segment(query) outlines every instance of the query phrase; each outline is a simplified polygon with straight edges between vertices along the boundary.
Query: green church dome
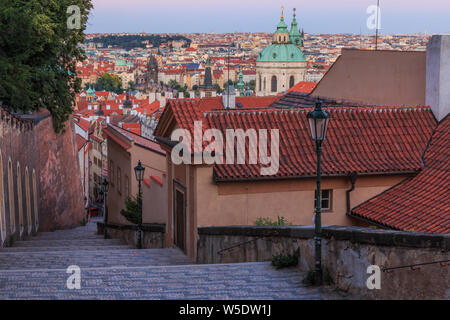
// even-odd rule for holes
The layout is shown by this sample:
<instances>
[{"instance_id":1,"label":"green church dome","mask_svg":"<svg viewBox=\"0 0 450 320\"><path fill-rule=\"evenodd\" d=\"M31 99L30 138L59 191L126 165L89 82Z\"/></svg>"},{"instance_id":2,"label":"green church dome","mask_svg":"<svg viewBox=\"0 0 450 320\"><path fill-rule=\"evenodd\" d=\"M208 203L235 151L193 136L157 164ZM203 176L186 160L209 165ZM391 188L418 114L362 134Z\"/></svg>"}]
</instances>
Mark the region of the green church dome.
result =
<instances>
[{"instance_id":1,"label":"green church dome","mask_svg":"<svg viewBox=\"0 0 450 320\"><path fill-rule=\"evenodd\" d=\"M306 62L306 58L303 52L295 45L290 43L291 44L273 44L268 46L264 49L260 53L257 59L257 62Z\"/></svg>"}]
</instances>

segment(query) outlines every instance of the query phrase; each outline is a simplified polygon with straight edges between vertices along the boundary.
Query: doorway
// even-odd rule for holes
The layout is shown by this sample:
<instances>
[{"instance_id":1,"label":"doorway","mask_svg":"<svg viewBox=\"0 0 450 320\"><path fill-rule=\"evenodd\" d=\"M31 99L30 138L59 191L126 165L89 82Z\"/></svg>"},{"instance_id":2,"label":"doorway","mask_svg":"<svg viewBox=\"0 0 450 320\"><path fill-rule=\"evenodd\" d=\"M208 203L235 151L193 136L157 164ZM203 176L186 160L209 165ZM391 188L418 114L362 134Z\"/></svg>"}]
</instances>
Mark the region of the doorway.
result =
<instances>
[{"instance_id":1,"label":"doorway","mask_svg":"<svg viewBox=\"0 0 450 320\"><path fill-rule=\"evenodd\" d=\"M175 228L174 233L174 239L175 245L184 251L185 253L186 249L186 188L178 183L174 182L174 204L173 202L174 210L174 224Z\"/></svg>"}]
</instances>

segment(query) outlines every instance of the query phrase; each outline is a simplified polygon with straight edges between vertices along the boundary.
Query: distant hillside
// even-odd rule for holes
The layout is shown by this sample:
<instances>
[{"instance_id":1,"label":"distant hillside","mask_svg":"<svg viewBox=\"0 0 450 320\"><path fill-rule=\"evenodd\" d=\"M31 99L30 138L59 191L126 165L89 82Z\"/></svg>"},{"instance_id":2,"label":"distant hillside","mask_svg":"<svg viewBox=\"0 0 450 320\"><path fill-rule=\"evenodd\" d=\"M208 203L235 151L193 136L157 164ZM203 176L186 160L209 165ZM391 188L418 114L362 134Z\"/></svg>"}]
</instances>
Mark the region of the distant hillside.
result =
<instances>
[{"instance_id":1,"label":"distant hillside","mask_svg":"<svg viewBox=\"0 0 450 320\"><path fill-rule=\"evenodd\" d=\"M162 44L167 43L171 41L186 41L185 47L190 47L191 40L185 37L176 35L172 36L148 35L144 36L138 35L127 35L121 36L109 35L107 36L93 38L90 42L98 43L102 43L104 47L113 46L118 46L128 50L136 48L145 48L147 44L146 42L147 40L149 44L153 44L154 47L158 47Z\"/></svg>"}]
</instances>

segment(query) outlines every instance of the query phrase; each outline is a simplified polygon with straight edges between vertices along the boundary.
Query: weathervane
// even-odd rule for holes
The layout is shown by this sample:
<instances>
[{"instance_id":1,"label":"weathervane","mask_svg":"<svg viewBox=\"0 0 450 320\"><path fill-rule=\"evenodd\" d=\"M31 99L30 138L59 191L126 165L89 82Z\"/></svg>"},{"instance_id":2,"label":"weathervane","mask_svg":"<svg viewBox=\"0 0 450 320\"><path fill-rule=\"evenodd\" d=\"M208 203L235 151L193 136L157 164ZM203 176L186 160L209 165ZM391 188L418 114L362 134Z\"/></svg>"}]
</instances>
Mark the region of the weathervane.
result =
<instances>
[{"instance_id":1,"label":"weathervane","mask_svg":"<svg viewBox=\"0 0 450 320\"><path fill-rule=\"evenodd\" d=\"M293 13L295 19L296 15L296 8L293 8L294 15Z\"/></svg>"},{"instance_id":2,"label":"weathervane","mask_svg":"<svg viewBox=\"0 0 450 320\"><path fill-rule=\"evenodd\" d=\"M281 18L284 18L284 5L282 5L281 8L282 9Z\"/></svg>"}]
</instances>

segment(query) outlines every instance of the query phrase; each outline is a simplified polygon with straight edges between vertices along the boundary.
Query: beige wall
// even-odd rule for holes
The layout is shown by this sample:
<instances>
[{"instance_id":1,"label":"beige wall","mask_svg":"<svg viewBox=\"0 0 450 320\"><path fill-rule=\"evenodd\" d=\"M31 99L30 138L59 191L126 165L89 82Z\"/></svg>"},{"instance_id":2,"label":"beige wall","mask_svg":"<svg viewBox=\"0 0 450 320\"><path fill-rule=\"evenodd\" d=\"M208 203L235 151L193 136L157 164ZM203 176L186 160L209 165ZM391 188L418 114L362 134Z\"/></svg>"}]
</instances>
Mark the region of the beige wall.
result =
<instances>
[{"instance_id":1,"label":"beige wall","mask_svg":"<svg viewBox=\"0 0 450 320\"><path fill-rule=\"evenodd\" d=\"M168 204L167 199L168 195L167 190L167 180L165 176L163 176L163 184L162 186L152 179L150 179L150 186L147 186L144 182L143 187L143 223L151 223L166 224L168 219Z\"/></svg>"},{"instance_id":2,"label":"beige wall","mask_svg":"<svg viewBox=\"0 0 450 320\"><path fill-rule=\"evenodd\" d=\"M187 197L187 254L194 258L196 253L196 243L198 238L196 228L202 226L253 225L258 218L270 218L275 221L278 216L282 216L295 225L311 225L314 212L314 194L316 186L316 179L279 180L267 182L253 182L215 183L212 178L213 166L172 166L168 160L168 192L168 231L166 237L166 245L172 245L174 232L173 223L172 198L173 178L186 187ZM347 216L346 191L351 188L350 178L323 178L322 183L322 189L332 189L332 211L324 211L322 215L322 225L363 225L363 223ZM403 175L388 176L360 177L356 180L355 189L350 196L351 208L376 195L407 177Z\"/></svg>"},{"instance_id":3,"label":"beige wall","mask_svg":"<svg viewBox=\"0 0 450 320\"><path fill-rule=\"evenodd\" d=\"M111 182L111 175L110 160L114 161L114 183L110 183L108 195L108 222L123 224L130 224L119 212L125 208L126 195L125 192L126 175L128 177L130 197L138 194L138 183L135 176L134 169L140 159L145 169L145 178L147 179L151 176L157 176L163 178L166 170L165 156L133 144L129 150L124 149L111 139L108 139L108 165L109 181ZM167 201L166 197L161 195L161 191L155 187L149 190L145 190L146 186L143 182L143 197L149 196L149 192L153 191L162 196L151 195L151 201L148 199L143 199L143 223L159 222L164 223L164 219L160 216L153 215L153 209L149 209L147 206L155 208L159 207L164 208ZM118 181L118 170L119 166L121 170L121 192L119 192L117 183Z\"/></svg>"},{"instance_id":4,"label":"beige wall","mask_svg":"<svg viewBox=\"0 0 450 320\"><path fill-rule=\"evenodd\" d=\"M299 225L311 225L314 212L314 196L316 185L315 179L282 180L269 182L229 183L215 184L212 179L212 167L197 168L197 187L196 192L198 200L197 214L198 218L198 226L239 225L253 225L259 217L275 219L281 215L294 224ZM322 178L322 189L332 189L332 207L330 211L323 211L322 220L324 225L354 225L355 221L346 215L347 208L346 203L346 192L351 186L349 178ZM350 194L350 198L352 207L378 194L384 190L406 178L406 176L400 175L396 176L376 177L360 177L356 182L354 191Z\"/></svg>"}]
</instances>

